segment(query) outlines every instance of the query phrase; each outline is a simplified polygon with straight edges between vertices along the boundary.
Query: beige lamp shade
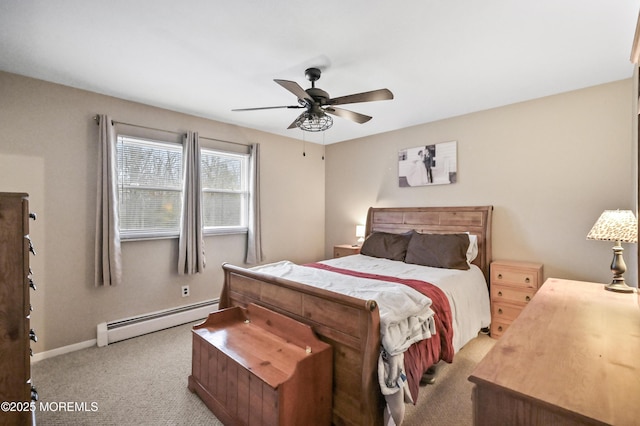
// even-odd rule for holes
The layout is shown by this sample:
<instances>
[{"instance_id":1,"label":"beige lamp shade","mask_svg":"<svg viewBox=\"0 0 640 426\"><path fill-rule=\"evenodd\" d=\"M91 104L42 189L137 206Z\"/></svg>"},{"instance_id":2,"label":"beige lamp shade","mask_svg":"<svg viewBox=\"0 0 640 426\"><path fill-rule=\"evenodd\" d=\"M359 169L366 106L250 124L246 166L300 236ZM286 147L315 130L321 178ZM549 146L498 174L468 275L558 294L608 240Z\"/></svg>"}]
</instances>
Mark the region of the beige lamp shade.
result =
<instances>
[{"instance_id":1,"label":"beige lamp shade","mask_svg":"<svg viewBox=\"0 0 640 426\"><path fill-rule=\"evenodd\" d=\"M618 242L633 243L637 243L637 219L633 212L629 210L605 210L594 225L588 234L586 239L595 240L614 241Z\"/></svg>"}]
</instances>

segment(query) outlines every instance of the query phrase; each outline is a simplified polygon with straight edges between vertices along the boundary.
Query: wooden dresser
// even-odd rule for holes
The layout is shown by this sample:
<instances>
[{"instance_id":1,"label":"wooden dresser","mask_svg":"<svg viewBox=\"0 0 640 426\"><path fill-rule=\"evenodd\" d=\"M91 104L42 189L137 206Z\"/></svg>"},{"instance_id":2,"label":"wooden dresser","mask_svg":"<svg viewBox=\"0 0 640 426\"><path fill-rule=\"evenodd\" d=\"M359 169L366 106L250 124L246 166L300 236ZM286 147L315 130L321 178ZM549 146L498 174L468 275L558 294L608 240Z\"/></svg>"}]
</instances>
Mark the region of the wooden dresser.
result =
<instances>
[{"instance_id":1,"label":"wooden dresser","mask_svg":"<svg viewBox=\"0 0 640 426\"><path fill-rule=\"evenodd\" d=\"M576 425L580 424L601 425L638 425L640 421L640 302L638 294L624 294L606 291L603 284L549 278L539 290L534 298L475 369L468 379L475 384L473 396L474 425Z\"/></svg>"},{"instance_id":2,"label":"wooden dresser","mask_svg":"<svg viewBox=\"0 0 640 426\"><path fill-rule=\"evenodd\" d=\"M319 340L310 327L287 317L254 304L249 304L246 308L234 307L211 313L205 322L193 327L193 347L192 374L189 378L189 389L197 393L214 414L226 425L331 425L332 413L333 354L331 345Z\"/></svg>"},{"instance_id":3,"label":"wooden dresser","mask_svg":"<svg viewBox=\"0 0 640 426\"><path fill-rule=\"evenodd\" d=\"M30 425L34 420L33 400L37 399L37 393L31 383L30 362L30 340L37 341L35 333L30 327L30 287L35 288L33 282L29 265L30 251L35 254L29 235L29 217L36 218L28 210L28 195L23 193L0 193L0 400L3 404L3 408L0 412L0 425Z\"/></svg>"},{"instance_id":4,"label":"wooden dresser","mask_svg":"<svg viewBox=\"0 0 640 426\"><path fill-rule=\"evenodd\" d=\"M542 284L543 274L543 265L538 263L505 260L491 262L490 281L491 309L491 337L498 338L508 329L510 325L518 316L522 310L529 302Z\"/></svg>"}]
</instances>

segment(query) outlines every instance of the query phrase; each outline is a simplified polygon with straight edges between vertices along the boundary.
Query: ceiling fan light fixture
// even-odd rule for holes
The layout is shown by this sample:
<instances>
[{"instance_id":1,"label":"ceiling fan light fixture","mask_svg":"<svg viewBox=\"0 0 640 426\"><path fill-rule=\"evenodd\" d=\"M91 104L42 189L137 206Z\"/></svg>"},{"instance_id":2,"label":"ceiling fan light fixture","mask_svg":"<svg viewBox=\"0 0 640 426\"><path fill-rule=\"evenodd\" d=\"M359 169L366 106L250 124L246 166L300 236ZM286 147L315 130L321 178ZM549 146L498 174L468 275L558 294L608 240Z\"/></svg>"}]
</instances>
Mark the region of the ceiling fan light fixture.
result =
<instances>
[{"instance_id":1,"label":"ceiling fan light fixture","mask_svg":"<svg viewBox=\"0 0 640 426\"><path fill-rule=\"evenodd\" d=\"M336 116L361 124L368 122L373 117L336 107L338 105L394 99L393 93L387 89L381 89L332 98L327 92L315 86L315 82L320 78L321 72L319 68L308 68L305 73L312 84L311 88L305 90L299 84L294 81L274 79L275 82L297 97L298 105L288 105L252 108L234 109L234 111L249 111L284 108L289 109L296 109L303 108L307 110L296 118L286 129L293 129L297 127L304 131L313 132L322 132L332 127L333 119L326 113Z\"/></svg>"},{"instance_id":2,"label":"ceiling fan light fixture","mask_svg":"<svg viewBox=\"0 0 640 426\"><path fill-rule=\"evenodd\" d=\"M294 123L299 128L304 131L313 132L318 132L327 130L332 127L333 123L333 119L329 116L325 114L319 115L308 112L303 112Z\"/></svg>"}]
</instances>

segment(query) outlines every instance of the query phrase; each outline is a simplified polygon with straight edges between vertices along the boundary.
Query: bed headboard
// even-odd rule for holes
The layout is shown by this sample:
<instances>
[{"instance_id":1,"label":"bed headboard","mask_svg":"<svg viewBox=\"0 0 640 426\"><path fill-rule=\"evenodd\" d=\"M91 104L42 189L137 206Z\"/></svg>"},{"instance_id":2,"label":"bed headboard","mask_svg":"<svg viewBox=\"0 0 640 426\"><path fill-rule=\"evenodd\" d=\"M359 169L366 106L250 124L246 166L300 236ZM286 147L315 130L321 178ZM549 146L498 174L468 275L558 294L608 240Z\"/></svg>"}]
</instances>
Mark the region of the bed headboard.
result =
<instances>
[{"instance_id":1,"label":"bed headboard","mask_svg":"<svg viewBox=\"0 0 640 426\"><path fill-rule=\"evenodd\" d=\"M489 283L489 266L492 258L491 239L491 227L493 206L461 206L459 207L414 207L380 208L371 207L368 212L366 227L366 236L375 231L399 233L415 230L422 233L453 233L468 232L477 236L478 246L478 255L473 262L482 270Z\"/></svg>"}]
</instances>

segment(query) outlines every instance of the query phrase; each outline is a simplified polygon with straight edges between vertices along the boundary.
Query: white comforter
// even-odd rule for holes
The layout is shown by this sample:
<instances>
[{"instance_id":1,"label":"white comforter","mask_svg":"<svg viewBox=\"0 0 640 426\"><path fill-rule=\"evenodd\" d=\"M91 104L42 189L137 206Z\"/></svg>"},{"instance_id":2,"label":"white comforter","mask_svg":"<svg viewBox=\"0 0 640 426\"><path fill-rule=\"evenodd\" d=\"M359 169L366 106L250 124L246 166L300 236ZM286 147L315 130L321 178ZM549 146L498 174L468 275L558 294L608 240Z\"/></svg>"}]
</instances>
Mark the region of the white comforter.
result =
<instances>
[{"instance_id":1,"label":"white comforter","mask_svg":"<svg viewBox=\"0 0 640 426\"><path fill-rule=\"evenodd\" d=\"M482 272L476 265L472 265L470 270L458 270L428 267L362 255L351 255L320 262L334 267L369 273L396 277L404 279L416 279L428 282L440 288L446 295L449 301L452 313L453 339L453 347L456 352L477 335L479 330L490 325L491 319L489 295L486 281Z\"/></svg>"}]
</instances>

